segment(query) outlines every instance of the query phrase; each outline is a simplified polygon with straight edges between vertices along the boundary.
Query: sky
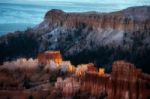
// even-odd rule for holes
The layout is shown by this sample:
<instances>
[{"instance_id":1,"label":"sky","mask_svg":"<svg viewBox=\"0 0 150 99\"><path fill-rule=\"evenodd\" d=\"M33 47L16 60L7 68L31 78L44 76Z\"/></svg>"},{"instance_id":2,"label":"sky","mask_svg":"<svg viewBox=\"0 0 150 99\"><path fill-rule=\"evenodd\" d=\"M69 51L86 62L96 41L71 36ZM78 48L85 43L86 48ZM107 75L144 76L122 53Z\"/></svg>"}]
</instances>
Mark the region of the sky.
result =
<instances>
[{"instance_id":1,"label":"sky","mask_svg":"<svg viewBox=\"0 0 150 99\"><path fill-rule=\"evenodd\" d=\"M1 3L17 3L32 4L41 4L39 5L43 4L47 5L52 3L53 2L59 2L57 3L62 2L63 2L66 3L64 2L68 3L66 2L70 3L68 2L73 3L98 3L113 4L127 4L142 5L150 5L150 0L0 0Z\"/></svg>"}]
</instances>

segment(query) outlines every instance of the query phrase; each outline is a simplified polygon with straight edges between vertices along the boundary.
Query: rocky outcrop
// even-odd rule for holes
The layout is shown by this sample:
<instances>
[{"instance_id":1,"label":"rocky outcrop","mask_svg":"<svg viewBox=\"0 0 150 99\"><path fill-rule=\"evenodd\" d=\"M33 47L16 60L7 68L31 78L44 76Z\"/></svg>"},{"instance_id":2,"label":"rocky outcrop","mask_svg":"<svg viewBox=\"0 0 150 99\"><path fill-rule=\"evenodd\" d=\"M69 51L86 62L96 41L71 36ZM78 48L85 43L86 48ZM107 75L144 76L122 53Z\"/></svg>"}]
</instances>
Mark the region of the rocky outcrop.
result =
<instances>
[{"instance_id":1,"label":"rocky outcrop","mask_svg":"<svg viewBox=\"0 0 150 99\"><path fill-rule=\"evenodd\" d=\"M47 32L43 37L42 41L48 40L47 43L51 43L47 45L50 49L61 48L65 48L64 51L65 51L65 55L71 55L75 53L78 53L86 49L92 50L90 49L96 48L100 46L104 46L108 45L110 47L116 47L120 46L124 48L125 49L131 49L134 45L134 38L138 38L141 43L147 44L149 45L148 41L150 33L150 14L147 13L150 11L150 7L136 7L134 8L129 8L122 11L110 13L99 13L95 12L79 13L66 13L60 10L56 10L56 9L50 11L46 13L44 21L40 24L38 28L41 32L47 30ZM144 39L141 38L143 37Z\"/></svg>"},{"instance_id":2,"label":"rocky outcrop","mask_svg":"<svg viewBox=\"0 0 150 99\"><path fill-rule=\"evenodd\" d=\"M90 73L88 72L81 80L82 84L81 88L81 92L87 92L93 96L97 97L97 98L102 96L104 95L109 99L119 98L120 99L147 99L150 97L149 92L150 92L150 88L148 87L149 83L149 80L143 79L142 75L143 75L142 71L140 69L136 69L134 65L126 62L124 61L117 61L116 63L115 61L112 67L112 72L110 75L106 74L103 76L99 76L98 74L94 73Z\"/></svg>"},{"instance_id":3,"label":"rocky outcrop","mask_svg":"<svg viewBox=\"0 0 150 99\"><path fill-rule=\"evenodd\" d=\"M52 61L53 61L57 64L61 64L62 62L62 57L59 51L47 51L43 53L39 53L37 58L38 58L39 65L40 64L45 64L43 65L48 64L49 64L51 60Z\"/></svg>"},{"instance_id":4,"label":"rocky outcrop","mask_svg":"<svg viewBox=\"0 0 150 99\"><path fill-rule=\"evenodd\" d=\"M48 25L66 26L70 28L75 28L80 25L82 26L83 25L91 27L100 28L110 28L118 30L132 31L144 29L150 29L150 18L149 20L150 15L148 12L150 11L150 7L137 7L133 8L129 8L122 11L110 13L99 13L95 12L79 13L66 13L60 10L56 10L56 9L50 11L46 13L45 18L44 20L50 24Z\"/></svg>"},{"instance_id":5,"label":"rocky outcrop","mask_svg":"<svg viewBox=\"0 0 150 99\"><path fill-rule=\"evenodd\" d=\"M106 71L111 69L109 67L112 62L119 59L123 59L132 62L143 69L146 72L148 72L148 67L150 63L149 59L150 53L150 13L149 15L150 10L150 6L142 6L140 7L132 7L121 11L109 13L88 12L82 13L67 13L63 11L55 9L51 10L47 12L42 23L31 29L29 29L23 32L17 32L13 34L9 34L0 38L0 60L1 62L19 57L28 57L35 56L38 52L42 52L46 50L60 50L63 54L64 59L70 59L74 64L85 63L93 62L101 66L102 65L106 67Z\"/></svg>"},{"instance_id":6,"label":"rocky outcrop","mask_svg":"<svg viewBox=\"0 0 150 99\"><path fill-rule=\"evenodd\" d=\"M63 97L67 98L65 97L70 97L70 99L72 99L72 98L75 94L76 93L77 93L80 88L80 83L74 78L67 78L64 80L61 79L63 78L58 78L56 84L55 82L55 87L56 89L61 91L63 96Z\"/></svg>"}]
</instances>

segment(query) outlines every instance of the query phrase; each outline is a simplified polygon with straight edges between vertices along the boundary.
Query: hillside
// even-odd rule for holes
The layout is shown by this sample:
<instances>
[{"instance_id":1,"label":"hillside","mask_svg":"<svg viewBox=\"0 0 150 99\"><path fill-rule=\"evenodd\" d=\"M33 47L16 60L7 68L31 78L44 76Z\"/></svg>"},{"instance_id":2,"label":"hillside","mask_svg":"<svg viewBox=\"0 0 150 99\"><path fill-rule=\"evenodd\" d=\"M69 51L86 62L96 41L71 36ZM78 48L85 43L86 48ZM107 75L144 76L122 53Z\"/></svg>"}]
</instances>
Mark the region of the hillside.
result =
<instances>
[{"instance_id":1,"label":"hillside","mask_svg":"<svg viewBox=\"0 0 150 99\"><path fill-rule=\"evenodd\" d=\"M149 72L150 58L149 59L150 53L150 6L143 6L139 7L133 7L125 9L121 11L109 13L88 12L80 13L67 13L57 9L53 9L47 12L44 18L43 22L35 27L24 31L19 31L0 37L0 62L11 60L15 59L19 57L36 57L37 53L48 50L60 50L62 53L64 58L71 60L73 64L86 63L93 62L99 66L105 67L107 71L110 71L111 65L113 61L121 59L126 60L134 64L138 67L142 68L145 72Z\"/></svg>"}]
</instances>

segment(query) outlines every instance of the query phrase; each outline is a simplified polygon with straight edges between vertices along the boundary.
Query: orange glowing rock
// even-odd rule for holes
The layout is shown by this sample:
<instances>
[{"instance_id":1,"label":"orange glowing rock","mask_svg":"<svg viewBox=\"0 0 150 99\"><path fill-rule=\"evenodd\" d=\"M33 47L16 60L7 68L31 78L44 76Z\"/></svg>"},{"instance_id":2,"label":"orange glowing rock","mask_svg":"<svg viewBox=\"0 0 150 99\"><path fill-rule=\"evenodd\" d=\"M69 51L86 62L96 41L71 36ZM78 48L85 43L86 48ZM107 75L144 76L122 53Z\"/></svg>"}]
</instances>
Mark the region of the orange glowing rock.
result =
<instances>
[{"instance_id":1,"label":"orange glowing rock","mask_svg":"<svg viewBox=\"0 0 150 99\"><path fill-rule=\"evenodd\" d=\"M69 66L68 69L69 72L74 73L76 70L77 69L73 66Z\"/></svg>"},{"instance_id":2,"label":"orange glowing rock","mask_svg":"<svg viewBox=\"0 0 150 99\"><path fill-rule=\"evenodd\" d=\"M62 59L60 58L57 59L57 57L54 61L55 63L59 65L60 64L62 63Z\"/></svg>"},{"instance_id":3,"label":"orange glowing rock","mask_svg":"<svg viewBox=\"0 0 150 99\"><path fill-rule=\"evenodd\" d=\"M104 76L105 74L105 69L103 68L99 68L99 76Z\"/></svg>"},{"instance_id":4,"label":"orange glowing rock","mask_svg":"<svg viewBox=\"0 0 150 99\"><path fill-rule=\"evenodd\" d=\"M52 59L57 65L58 63L58 65L62 63L62 57L60 53L60 51L47 51L43 53L39 53L38 56L38 60L40 64L46 64L50 62Z\"/></svg>"}]
</instances>

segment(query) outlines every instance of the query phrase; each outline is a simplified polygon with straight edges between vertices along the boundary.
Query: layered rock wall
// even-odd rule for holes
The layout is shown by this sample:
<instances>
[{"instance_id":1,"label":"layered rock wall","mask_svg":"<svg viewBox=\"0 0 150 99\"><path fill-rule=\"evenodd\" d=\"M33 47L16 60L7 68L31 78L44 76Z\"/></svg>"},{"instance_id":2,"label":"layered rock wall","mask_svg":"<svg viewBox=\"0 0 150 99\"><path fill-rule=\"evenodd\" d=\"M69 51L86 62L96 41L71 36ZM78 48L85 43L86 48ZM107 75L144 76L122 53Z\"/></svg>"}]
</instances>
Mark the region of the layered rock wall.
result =
<instances>
[{"instance_id":1,"label":"layered rock wall","mask_svg":"<svg viewBox=\"0 0 150 99\"><path fill-rule=\"evenodd\" d=\"M49 22L49 25L54 25L54 24L58 26L65 26L69 28L74 28L82 26L87 26L95 28L110 28L118 30L133 31L138 30L142 30L146 29L149 30L150 28L150 18L149 20L150 14L147 13L150 9L149 7L139 7L137 8L129 8L125 10L111 13L98 13L94 12L80 13L66 13L60 10L53 9L46 13L45 17L45 21Z\"/></svg>"},{"instance_id":2,"label":"layered rock wall","mask_svg":"<svg viewBox=\"0 0 150 99\"><path fill-rule=\"evenodd\" d=\"M106 96L109 99L116 99L114 98L123 99L147 99L149 96L150 88L146 86L150 83L149 80L148 80L141 78L143 74L140 69L136 69L134 65L126 62L124 61L116 61L118 62L114 62L111 75L107 76L105 73L105 76L99 76L98 74L94 73L88 73L83 77L81 81L83 85L84 86L81 86L82 91L88 92L92 95L96 96L97 97L103 94L103 93L107 93Z\"/></svg>"}]
</instances>

